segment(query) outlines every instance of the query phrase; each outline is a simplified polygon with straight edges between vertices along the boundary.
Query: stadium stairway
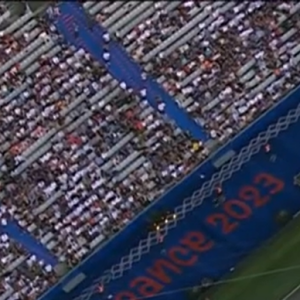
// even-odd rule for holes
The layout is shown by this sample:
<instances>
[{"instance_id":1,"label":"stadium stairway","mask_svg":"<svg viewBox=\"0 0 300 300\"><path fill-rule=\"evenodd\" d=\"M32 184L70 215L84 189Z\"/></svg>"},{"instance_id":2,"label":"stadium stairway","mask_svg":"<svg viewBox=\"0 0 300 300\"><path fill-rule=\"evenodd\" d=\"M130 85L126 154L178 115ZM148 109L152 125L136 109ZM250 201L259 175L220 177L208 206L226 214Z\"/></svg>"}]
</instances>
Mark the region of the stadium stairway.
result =
<instances>
[{"instance_id":1,"label":"stadium stairway","mask_svg":"<svg viewBox=\"0 0 300 300\"><path fill-rule=\"evenodd\" d=\"M140 66L132 60L124 49L114 40L110 40L110 64L105 63L103 59L103 35L106 31L98 25L94 25L91 31L88 25L88 20L82 7L74 2L65 2L60 5L60 14L57 19L56 26L58 30L68 42L78 47L82 47L92 54L101 64L105 65L109 73L120 82L126 82L127 86L133 89L138 94L144 87L147 91L147 100L151 106L157 109L157 98L161 99L166 105L165 111L168 116L175 121L178 126L183 130L189 132L196 140L206 141L208 137L203 128L192 119L183 108L179 107L177 103L156 81L149 77L144 81L141 76L142 70ZM75 25L78 32L78 37L75 36Z\"/></svg>"},{"instance_id":2,"label":"stadium stairway","mask_svg":"<svg viewBox=\"0 0 300 300\"><path fill-rule=\"evenodd\" d=\"M51 265L53 268L58 262L58 261L56 257L50 253L48 249L47 249L39 242L26 231L19 226L16 222L12 221L11 221L5 226L1 226L0 228L0 232L5 233L12 239L19 243L27 250L29 254L34 255L36 256L38 260L41 260L45 262L45 264Z\"/></svg>"}]
</instances>

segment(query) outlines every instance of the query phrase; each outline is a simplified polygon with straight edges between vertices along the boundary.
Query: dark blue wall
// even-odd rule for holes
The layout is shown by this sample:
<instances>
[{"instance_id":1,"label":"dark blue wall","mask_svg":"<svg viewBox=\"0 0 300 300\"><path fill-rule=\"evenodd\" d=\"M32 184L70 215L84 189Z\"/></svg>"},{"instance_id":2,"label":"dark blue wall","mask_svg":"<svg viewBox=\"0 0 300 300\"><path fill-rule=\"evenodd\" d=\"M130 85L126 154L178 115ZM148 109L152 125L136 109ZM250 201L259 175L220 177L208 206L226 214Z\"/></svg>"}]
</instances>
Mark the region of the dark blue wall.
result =
<instances>
[{"instance_id":1,"label":"dark blue wall","mask_svg":"<svg viewBox=\"0 0 300 300\"><path fill-rule=\"evenodd\" d=\"M218 211L222 212L222 207L216 209L209 199L201 206L196 209L172 231L165 240L163 244L156 246L122 278L110 283L106 288L106 292L116 295L120 290L131 290L137 298L143 296L133 288L129 289L128 284L133 278L145 274L145 270L159 257L167 259L168 249L179 244L179 240L192 231L203 232L208 239L213 240L214 246L208 251L197 255L198 259L194 265L183 269L180 274L173 274L171 283L163 285L163 292L185 287L198 283L203 276L218 277L222 275L242 257L259 244L276 232L278 228L274 220L274 215L282 208L289 209L293 214L300 209L300 202L295 201L299 190L293 186L292 179L295 174L300 171L300 164L293 164L293 161L300 161L300 156L295 145L300 145L299 133L300 129L300 123L291 126L272 141L272 153L276 154L276 162L271 162L268 155L263 150L259 152L224 184L224 192L227 199L237 199L241 187L247 185L253 185L264 195L270 193L270 189L254 183L255 176L262 172L270 173L284 181L285 186L283 190L273 195L267 205L260 208L255 208L250 200L251 216L244 220L239 221L236 229L228 235L222 234L220 225L214 227L205 222L207 216ZM95 278L99 276L112 265L119 262L121 258L143 238L147 235L147 228L150 216L153 212L170 210L181 204L183 199L200 187L202 182L198 174L205 174L208 179L216 170L212 162L230 149L238 151L254 137L299 103L300 89L298 89L259 119L252 125L201 165L178 185L157 201L100 250L87 259L44 296L43 300L50 300L70 299L86 286ZM60 289L63 285L80 272L86 273L87 279L71 294L66 294ZM169 295L174 298L174 293Z\"/></svg>"}]
</instances>

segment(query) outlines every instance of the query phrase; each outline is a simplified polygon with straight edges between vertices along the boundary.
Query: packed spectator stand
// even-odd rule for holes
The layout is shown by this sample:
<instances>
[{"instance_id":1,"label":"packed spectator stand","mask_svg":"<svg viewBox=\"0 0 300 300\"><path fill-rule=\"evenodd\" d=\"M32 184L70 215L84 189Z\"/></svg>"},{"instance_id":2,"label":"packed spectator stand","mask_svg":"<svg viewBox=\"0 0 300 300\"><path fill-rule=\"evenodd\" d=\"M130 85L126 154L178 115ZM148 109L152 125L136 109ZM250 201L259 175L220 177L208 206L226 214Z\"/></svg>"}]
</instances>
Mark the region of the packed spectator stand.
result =
<instances>
[{"instance_id":1,"label":"packed spectator stand","mask_svg":"<svg viewBox=\"0 0 300 300\"><path fill-rule=\"evenodd\" d=\"M193 141L187 132L182 132L163 112L159 113L153 110L144 98L123 87L86 51L67 44L46 17L37 16L30 11L0 32L1 62L0 71L1 79L1 146L1 223L4 228L9 220L14 220L52 252L57 259L74 267L100 244L122 228L150 203L182 178L209 155L210 149L200 141ZM145 70L155 76L168 92L199 122L205 127L213 140L224 143L295 87L299 81L300 40L299 3L289 1L273 2L255 1L238 3L225 1L163 1L159 2L119 1L83 2L87 13L107 29L112 38L116 38ZM21 244L1 232L1 269L0 300L35 299L58 280L53 267L26 250ZM10 15L1 2L0 24Z\"/></svg>"}]
</instances>

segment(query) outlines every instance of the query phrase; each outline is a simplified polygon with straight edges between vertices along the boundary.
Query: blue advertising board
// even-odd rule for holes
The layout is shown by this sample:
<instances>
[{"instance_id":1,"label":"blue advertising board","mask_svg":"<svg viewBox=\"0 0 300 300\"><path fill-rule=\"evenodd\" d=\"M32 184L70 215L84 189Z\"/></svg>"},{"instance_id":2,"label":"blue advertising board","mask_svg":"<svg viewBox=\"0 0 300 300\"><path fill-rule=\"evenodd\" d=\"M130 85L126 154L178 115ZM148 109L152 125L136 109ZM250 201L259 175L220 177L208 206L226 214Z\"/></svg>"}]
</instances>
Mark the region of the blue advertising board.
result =
<instances>
[{"instance_id":1,"label":"blue advertising board","mask_svg":"<svg viewBox=\"0 0 300 300\"><path fill-rule=\"evenodd\" d=\"M300 211L299 190L293 183L293 177L300 172L300 153L297 148L300 143L300 122L297 121L300 110L290 112L299 104L300 88L296 90L278 104L197 168L186 178L140 215L127 227L101 249L88 258L44 295L43 300L74 299L98 277L117 263L148 234L149 217L153 212L171 210L181 204L183 200L204 185L206 180L219 172L222 183L222 188L226 201L218 208L212 203L216 196L213 191L210 196L201 199L202 204L197 206L177 223L176 227L170 230L161 243L151 247L150 252L144 254L126 271L116 280L112 280L106 284L104 294L88 293L91 298L96 300L112 294L116 300L144 298L153 295L173 298L184 295L184 289L199 283L205 277L216 279L223 275L244 256L279 230L274 216L283 208L293 214ZM218 170L213 162L231 149L237 152L244 148L229 164L231 166ZM80 285L67 293L61 288L79 273L84 273L86 278ZM261 132L265 132L268 127L267 132L254 142L248 143ZM268 142L271 149L268 153L262 145ZM201 173L207 176L203 179L199 178ZM269 126L279 120L276 126ZM280 118L288 113L288 117Z\"/></svg>"}]
</instances>

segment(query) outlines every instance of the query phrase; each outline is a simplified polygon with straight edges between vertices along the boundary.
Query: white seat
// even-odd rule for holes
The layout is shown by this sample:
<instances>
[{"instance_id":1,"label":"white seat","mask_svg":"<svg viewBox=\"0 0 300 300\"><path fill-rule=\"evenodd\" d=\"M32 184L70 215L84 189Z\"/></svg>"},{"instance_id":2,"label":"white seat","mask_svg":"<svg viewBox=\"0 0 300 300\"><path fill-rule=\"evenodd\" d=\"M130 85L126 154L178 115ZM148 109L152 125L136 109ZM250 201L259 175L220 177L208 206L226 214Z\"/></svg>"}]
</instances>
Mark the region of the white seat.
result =
<instances>
[{"instance_id":1,"label":"white seat","mask_svg":"<svg viewBox=\"0 0 300 300\"><path fill-rule=\"evenodd\" d=\"M51 40L46 43L42 44L41 44L39 48L25 59L23 59L23 60L20 64L21 69L24 69L31 65L31 64L43 54L45 53L52 48L55 44L55 42Z\"/></svg>"},{"instance_id":2,"label":"white seat","mask_svg":"<svg viewBox=\"0 0 300 300\"><path fill-rule=\"evenodd\" d=\"M38 24L36 20L34 19L31 20L23 26L17 31L14 33L14 37L18 38L19 37L26 32L29 32L33 30ZM40 29L37 28L37 29L40 33Z\"/></svg>"},{"instance_id":3,"label":"white seat","mask_svg":"<svg viewBox=\"0 0 300 300\"><path fill-rule=\"evenodd\" d=\"M35 151L25 162L18 166L15 170L11 172L12 176L19 175L30 165L35 162L38 158L51 149L51 145L48 143Z\"/></svg>"},{"instance_id":4,"label":"white seat","mask_svg":"<svg viewBox=\"0 0 300 300\"><path fill-rule=\"evenodd\" d=\"M40 47L45 42L41 39L39 38L29 45L19 53L10 59L10 60L0 67L0 74L2 74L5 72L14 65L24 59L32 52L36 49Z\"/></svg>"},{"instance_id":5,"label":"white seat","mask_svg":"<svg viewBox=\"0 0 300 300\"><path fill-rule=\"evenodd\" d=\"M123 37L130 32L133 28L139 24L144 20L148 18L154 14L155 12L156 11L154 6L153 5L149 7L142 12L133 19L132 20L128 20L128 22L124 22L124 26L117 25L113 28L110 30L113 32L115 32L119 30L119 33L120 37ZM170 3L167 1L162 1L162 7L165 8L168 6L168 2L170 4L176 5L177 2L179 2L179 1L175 1L171 3Z\"/></svg>"},{"instance_id":6,"label":"white seat","mask_svg":"<svg viewBox=\"0 0 300 300\"><path fill-rule=\"evenodd\" d=\"M3 99L0 99L0 106L1 106L8 103L16 97L21 93L27 88L27 84L25 83L20 86L16 88L16 89Z\"/></svg>"},{"instance_id":7,"label":"white seat","mask_svg":"<svg viewBox=\"0 0 300 300\"><path fill-rule=\"evenodd\" d=\"M181 28L170 37L164 41L158 46L154 49L145 55L142 60L145 62L147 62L152 58L168 47L172 44L182 36L188 32L193 28L196 26L204 19L209 15L206 11L202 13L197 15L189 22L184 26ZM200 8L198 11L200 12Z\"/></svg>"},{"instance_id":8,"label":"white seat","mask_svg":"<svg viewBox=\"0 0 300 300\"><path fill-rule=\"evenodd\" d=\"M11 34L18 29L28 22L33 16L33 13L31 12L29 12L23 16L19 18L3 31L5 32L3 33L7 34Z\"/></svg>"},{"instance_id":9,"label":"white seat","mask_svg":"<svg viewBox=\"0 0 300 300\"><path fill-rule=\"evenodd\" d=\"M5 21L10 18L11 14L9 10L7 10L4 14L0 16L0 24L1 24Z\"/></svg>"},{"instance_id":10,"label":"white seat","mask_svg":"<svg viewBox=\"0 0 300 300\"><path fill-rule=\"evenodd\" d=\"M147 11L150 9L151 9L154 11L153 3L149 1L145 1L147 2L139 2L137 6L129 12L124 14L124 15L122 18L116 19L116 22L110 24L105 26L108 27L110 32L114 33L125 26L132 21L138 16Z\"/></svg>"},{"instance_id":11,"label":"white seat","mask_svg":"<svg viewBox=\"0 0 300 300\"><path fill-rule=\"evenodd\" d=\"M115 182L119 182L123 181L126 177L140 166L146 161L146 158L144 156L140 156L138 159L134 159L136 160L132 163L125 169L113 179Z\"/></svg>"}]
</instances>

